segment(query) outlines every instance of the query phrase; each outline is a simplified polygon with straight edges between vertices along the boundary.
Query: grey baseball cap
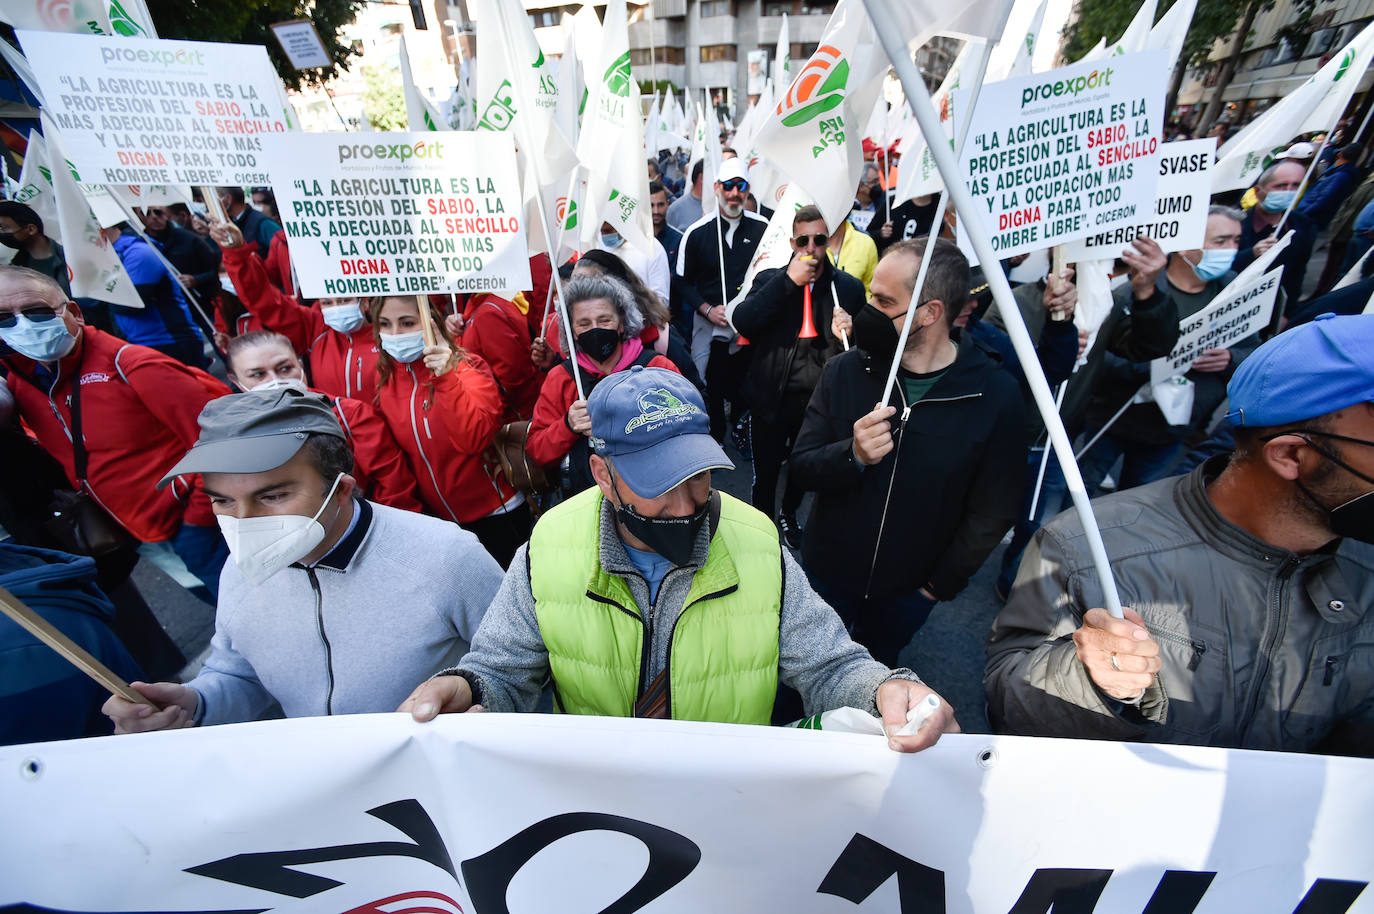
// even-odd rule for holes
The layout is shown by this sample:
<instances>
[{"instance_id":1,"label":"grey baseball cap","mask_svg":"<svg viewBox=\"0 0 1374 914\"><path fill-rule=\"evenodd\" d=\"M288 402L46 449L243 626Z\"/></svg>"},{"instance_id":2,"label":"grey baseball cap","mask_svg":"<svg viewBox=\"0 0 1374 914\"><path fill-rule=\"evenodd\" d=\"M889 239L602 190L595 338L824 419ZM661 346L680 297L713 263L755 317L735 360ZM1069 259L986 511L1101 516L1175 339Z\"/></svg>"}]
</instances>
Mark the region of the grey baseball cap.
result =
<instances>
[{"instance_id":1,"label":"grey baseball cap","mask_svg":"<svg viewBox=\"0 0 1374 914\"><path fill-rule=\"evenodd\" d=\"M262 392L249 392L221 397L206 404L198 418L200 433L196 445L162 478L157 487L162 489L177 476L210 472L225 473L254 473L275 469L290 460L304 444L310 434L324 434L346 438L326 397L286 388Z\"/></svg>"}]
</instances>

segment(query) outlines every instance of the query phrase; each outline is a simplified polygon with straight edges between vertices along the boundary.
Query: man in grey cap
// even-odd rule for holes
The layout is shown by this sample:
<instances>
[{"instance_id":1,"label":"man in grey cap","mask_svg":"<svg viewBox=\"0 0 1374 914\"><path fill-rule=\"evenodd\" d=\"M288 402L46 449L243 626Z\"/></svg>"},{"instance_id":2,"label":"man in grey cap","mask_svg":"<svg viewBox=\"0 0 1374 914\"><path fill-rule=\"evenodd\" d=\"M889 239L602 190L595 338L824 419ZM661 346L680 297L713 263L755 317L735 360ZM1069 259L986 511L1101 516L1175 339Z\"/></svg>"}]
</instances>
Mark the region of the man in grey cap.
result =
<instances>
[{"instance_id":1,"label":"man in grey cap","mask_svg":"<svg viewBox=\"0 0 1374 914\"><path fill-rule=\"evenodd\" d=\"M1024 735L1131 740L1258 749L1374 756L1374 493L1374 315L1324 316L1274 337L1241 363L1228 386L1237 449L1232 455L1214 457L1187 476L1159 481L1093 502L1127 618L1115 619L1106 611L1081 524L1074 512L1065 512L1040 531L1027 551L1015 587L991 631L984 682L995 731Z\"/></svg>"},{"instance_id":2,"label":"man in grey cap","mask_svg":"<svg viewBox=\"0 0 1374 914\"><path fill-rule=\"evenodd\" d=\"M190 683L133 683L134 687L163 708L159 711L112 696L102 710L116 722L116 733L255 720L276 700L288 717L391 711L418 679L450 665L463 653L501 581L501 569L472 534L449 522L368 502L358 497L351 452L326 398L289 389L224 396L207 404L199 416L199 441L159 483L164 486L180 475L200 474L233 559L224 567L211 652L200 673Z\"/></svg>"},{"instance_id":3,"label":"man in grey cap","mask_svg":"<svg viewBox=\"0 0 1374 914\"><path fill-rule=\"evenodd\" d=\"M682 375L662 369L635 367L602 380L589 397L595 486L547 512L517 555L466 656L453 668L421 685L401 707L423 722L441 712L534 710L546 678L552 680L555 708L564 713L769 724L779 681L798 689L810 714L847 705L882 717L891 748L913 752L935 743L942 731L957 731L951 707L936 699L937 710L911 735L900 734L909 713L936 696L909 670L888 670L849 638L834 611L816 595L780 540L770 517L711 487L711 470L733 467L712 436L701 395Z\"/></svg>"}]
</instances>

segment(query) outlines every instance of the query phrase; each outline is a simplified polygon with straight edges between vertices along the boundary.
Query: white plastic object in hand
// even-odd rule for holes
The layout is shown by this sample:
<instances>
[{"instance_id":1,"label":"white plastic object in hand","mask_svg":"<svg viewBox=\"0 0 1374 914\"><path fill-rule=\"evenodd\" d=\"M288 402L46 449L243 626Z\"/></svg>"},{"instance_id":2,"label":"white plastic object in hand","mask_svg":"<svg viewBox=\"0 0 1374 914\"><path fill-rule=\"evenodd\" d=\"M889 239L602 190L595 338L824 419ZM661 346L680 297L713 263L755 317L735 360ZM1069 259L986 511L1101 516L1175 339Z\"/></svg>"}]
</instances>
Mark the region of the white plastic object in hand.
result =
<instances>
[{"instance_id":1,"label":"white plastic object in hand","mask_svg":"<svg viewBox=\"0 0 1374 914\"><path fill-rule=\"evenodd\" d=\"M907 723L894 735L899 736L907 736L916 735L920 727L941 707L941 699L934 695L929 695L915 707L908 710L907 715Z\"/></svg>"}]
</instances>

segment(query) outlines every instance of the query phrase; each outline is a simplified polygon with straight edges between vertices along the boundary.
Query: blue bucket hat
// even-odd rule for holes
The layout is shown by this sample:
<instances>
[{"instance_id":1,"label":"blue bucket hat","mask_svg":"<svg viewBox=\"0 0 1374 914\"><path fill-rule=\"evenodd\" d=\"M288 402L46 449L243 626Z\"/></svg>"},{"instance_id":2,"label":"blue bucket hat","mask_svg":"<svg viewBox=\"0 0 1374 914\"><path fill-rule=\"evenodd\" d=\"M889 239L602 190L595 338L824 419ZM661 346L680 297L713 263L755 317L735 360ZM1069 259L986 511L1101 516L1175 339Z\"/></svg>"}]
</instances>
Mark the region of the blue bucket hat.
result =
<instances>
[{"instance_id":1,"label":"blue bucket hat","mask_svg":"<svg viewBox=\"0 0 1374 914\"><path fill-rule=\"evenodd\" d=\"M587 405L592 427L591 445L596 454L613 460L616 472L635 493L645 498L657 498L696 474L709 469L734 469L734 465L710 433L707 412L699 391L679 373L661 368L635 366L601 380L589 396Z\"/></svg>"}]
</instances>

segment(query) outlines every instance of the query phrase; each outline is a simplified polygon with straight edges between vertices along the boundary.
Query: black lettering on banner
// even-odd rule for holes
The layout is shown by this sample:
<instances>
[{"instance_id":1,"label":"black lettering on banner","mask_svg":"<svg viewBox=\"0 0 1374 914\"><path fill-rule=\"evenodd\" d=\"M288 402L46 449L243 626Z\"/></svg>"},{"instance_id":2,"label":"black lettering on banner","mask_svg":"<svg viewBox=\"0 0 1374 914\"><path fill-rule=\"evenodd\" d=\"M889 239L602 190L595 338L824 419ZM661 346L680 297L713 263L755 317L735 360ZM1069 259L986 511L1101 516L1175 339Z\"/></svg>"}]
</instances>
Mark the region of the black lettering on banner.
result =
<instances>
[{"instance_id":1,"label":"black lettering on banner","mask_svg":"<svg viewBox=\"0 0 1374 914\"><path fill-rule=\"evenodd\" d=\"M187 869L186 872L297 898L306 898L345 884L335 879L289 869L297 865L380 856L403 856L416 858L445 870L457 881L457 873L441 836L425 810L416 799L406 799L371 809L367 813L398 829L414 842L372 842L295 850L240 854Z\"/></svg>"},{"instance_id":2,"label":"black lettering on banner","mask_svg":"<svg viewBox=\"0 0 1374 914\"><path fill-rule=\"evenodd\" d=\"M897 878L901 914L925 913L942 914L946 911L944 873L913 860L857 832L822 881L816 892L838 896L857 905L864 901L894 874Z\"/></svg>"},{"instance_id":3,"label":"black lettering on banner","mask_svg":"<svg viewBox=\"0 0 1374 914\"><path fill-rule=\"evenodd\" d=\"M1142 914L1192 914L1216 876L1216 872L1202 872L1170 870L1163 875Z\"/></svg>"},{"instance_id":4,"label":"black lettering on banner","mask_svg":"<svg viewBox=\"0 0 1374 914\"><path fill-rule=\"evenodd\" d=\"M1367 882L1327 879L1317 879L1292 914L1345 914L1367 886Z\"/></svg>"},{"instance_id":5,"label":"black lettering on banner","mask_svg":"<svg viewBox=\"0 0 1374 914\"><path fill-rule=\"evenodd\" d=\"M643 876L625 894L602 910L599 914L631 914L654 901L685 879L700 864L701 848L685 836L659 826L629 818L602 813L578 812L549 817L526 828L482 855L463 861L461 866L470 899L479 914L509 914L506 898L509 885L519 871L538 853L560 839L585 831L613 831L639 839L649 851L649 861Z\"/></svg>"},{"instance_id":6,"label":"black lettering on banner","mask_svg":"<svg viewBox=\"0 0 1374 914\"><path fill-rule=\"evenodd\" d=\"M1109 870L1062 868L1037 869L1008 914L1046 914L1052 909L1054 914L1091 914L1113 871Z\"/></svg>"}]
</instances>

